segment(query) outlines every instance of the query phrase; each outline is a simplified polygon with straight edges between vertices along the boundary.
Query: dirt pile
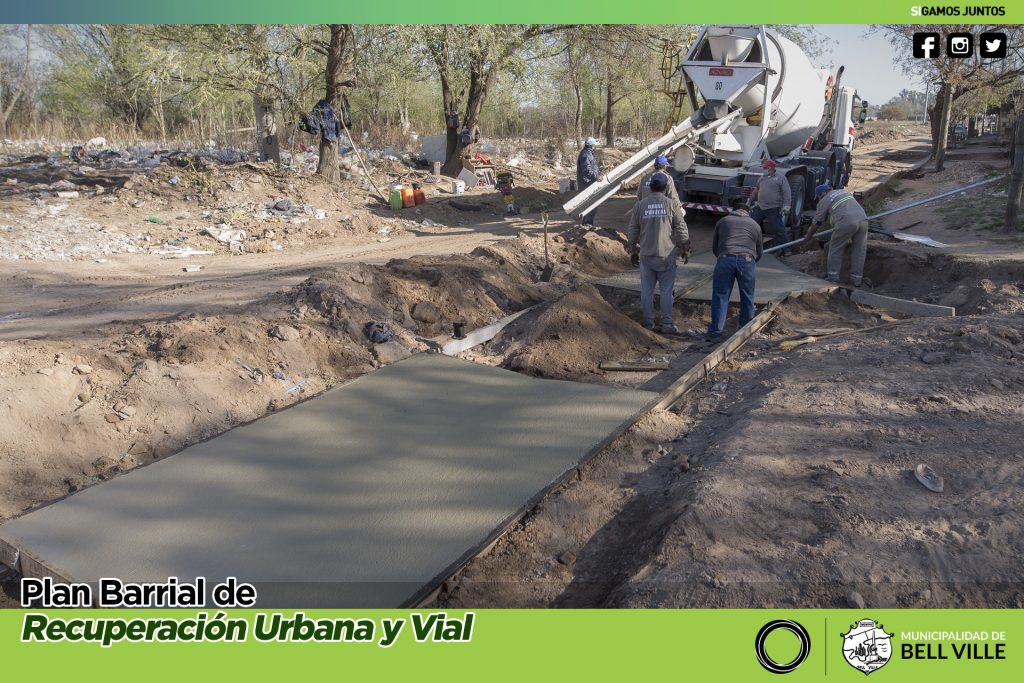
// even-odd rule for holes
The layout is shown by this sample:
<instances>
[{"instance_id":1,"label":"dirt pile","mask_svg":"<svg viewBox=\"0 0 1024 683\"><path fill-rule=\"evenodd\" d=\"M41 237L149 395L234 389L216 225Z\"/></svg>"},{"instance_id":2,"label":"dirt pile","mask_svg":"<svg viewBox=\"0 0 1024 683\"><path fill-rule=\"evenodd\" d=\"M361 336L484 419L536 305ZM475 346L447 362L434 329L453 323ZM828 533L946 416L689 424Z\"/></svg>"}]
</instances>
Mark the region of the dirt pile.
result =
<instances>
[{"instance_id":1,"label":"dirt pile","mask_svg":"<svg viewBox=\"0 0 1024 683\"><path fill-rule=\"evenodd\" d=\"M0 491L0 518L10 517L33 505L57 498L117 473L153 461L244 422L250 421L371 369L371 355L365 346L347 342L278 311L279 323L297 331L288 342L269 335L274 323L254 316L227 316L187 319L135 327L111 326L108 342L93 346L79 343L31 341L0 342L0 427L6 436L0 449L0 477L11 484Z\"/></svg>"},{"instance_id":2,"label":"dirt pile","mask_svg":"<svg viewBox=\"0 0 1024 683\"><path fill-rule=\"evenodd\" d=\"M929 134L927 124L902 122L894 123L878 121L879 122L867 122L859 133L858 142L865 145L874 145L894 141L898 141L917 136L925 136Z\"/></svg>"},{"instance_id":3,"label":"dirt pile","mask_svg":"<svg viewBox=\"0 0 1024 683\"><path fill-rule=\"evenodd\" d=\"M551 259L557 262L571 265L574 271L590 276L601 277L624 271L631 268L628 255L625 250L623 236L618 232L609 228L589 229L576 226L551 237Z\"/></svg>"},{"instance_id":4,"label":"dirt pile","mask_svg":"<svg viewBox=\"0 0 1024 683\"><path fill-rule=\"evenodd\" d=\"M405 260L394 260L383 266L359 264L341 267L330 273L314 276L298 287L290 298L296 306L306 306L325 318L332 327L342 330L352 339L360 338L367 322L378 321L392 323L398 333L410 343L421 337L429 338L451 333L454 320L466 320L468 330L488 324L503 316L538 302L558 291L557 286L537 283L538 261L530 239L524 237L489 247L478 248L470 254L447 257L416 257Z\"/></svg>"},{"instance_id":5,"label":"dirt pile","mask_svg":"<svg viewBox=\"0 0 1024 683\"><path fill-rule=\"evenodd\" d=\"M588 376L603 374L598 366L604 360L636 360L653 355L670 356L679 344L646 329L608 304L594 286L584 285L537 312L523 317L508 327L480 353L500 357L502 366L534 376L561 379L584 379Z\"/></svg>"}]
</instances>

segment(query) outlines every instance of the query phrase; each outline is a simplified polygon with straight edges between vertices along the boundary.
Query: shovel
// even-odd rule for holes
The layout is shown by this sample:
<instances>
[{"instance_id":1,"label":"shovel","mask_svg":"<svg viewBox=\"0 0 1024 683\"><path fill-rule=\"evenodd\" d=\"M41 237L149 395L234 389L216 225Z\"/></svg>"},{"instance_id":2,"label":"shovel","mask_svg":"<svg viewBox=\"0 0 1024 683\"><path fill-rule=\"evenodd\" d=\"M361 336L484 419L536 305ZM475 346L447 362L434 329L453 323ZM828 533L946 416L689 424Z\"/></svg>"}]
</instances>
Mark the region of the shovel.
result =
<instances>
[{"instance_id":1,"label":"shovel","mask_svg":"<svg viewBox=\"0 0 1024 683\"><path fill-rule=\"evenodd\" d=\"M553 271L553 267L550 263L549 259L548 244L548 214L543 212L544 246L545 266L539 278L541 282L549 282L551 279Z\"/></svg>"}]
</instances>

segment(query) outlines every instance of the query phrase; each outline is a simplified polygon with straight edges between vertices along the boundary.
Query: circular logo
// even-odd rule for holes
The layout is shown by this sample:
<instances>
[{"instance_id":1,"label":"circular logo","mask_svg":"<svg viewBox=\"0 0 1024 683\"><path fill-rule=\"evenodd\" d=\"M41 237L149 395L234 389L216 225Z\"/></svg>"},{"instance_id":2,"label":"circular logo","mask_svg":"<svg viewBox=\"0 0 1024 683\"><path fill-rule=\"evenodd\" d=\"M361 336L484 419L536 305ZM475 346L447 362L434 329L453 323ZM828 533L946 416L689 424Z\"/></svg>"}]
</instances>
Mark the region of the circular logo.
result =
<instances>
[{"instance_id":1,"label":"circular logo","mask_svg":"<svg viewBox=\"0 0 1024 683\"><path fill-rule=\"evenodd\" d=\"M808 656L810 649L810 638L808 632L800 623L790 620L775 620L764 625L758 633L755 642L755 650L758 660L762 667L770 672L778 674L790 673L800 666ZM778 663L768 655L765 645L768 636L780 629L793 633L798 639L800 643L800 651L793 660L787 663Z\"/></svg>"}]
</instances>

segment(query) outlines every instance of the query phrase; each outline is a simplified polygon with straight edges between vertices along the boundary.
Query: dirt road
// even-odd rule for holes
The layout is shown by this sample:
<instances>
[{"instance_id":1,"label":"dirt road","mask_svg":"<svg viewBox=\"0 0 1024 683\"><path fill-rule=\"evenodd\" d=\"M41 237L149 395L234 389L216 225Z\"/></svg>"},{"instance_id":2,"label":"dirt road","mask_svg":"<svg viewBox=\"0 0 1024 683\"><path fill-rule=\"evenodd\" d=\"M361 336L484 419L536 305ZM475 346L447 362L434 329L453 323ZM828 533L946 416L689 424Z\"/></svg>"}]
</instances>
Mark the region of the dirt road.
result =
<instances>
[{"instance_id":1,"label":"dirt road","mask_svg":"<svg viewBox=\"0 0 1024 683\"><path fill-rule=\"evenodd\" d=\"M111 257L107 263L78 262L73 265L43 261L0 262L0 339L65 337L79 334L115 320L156 320L184 314L217 314L233 310L297 284L319 270L347 263L382 263L394 258L458 254L520 234L539 235L542 229L536 217L507 220L489 218L469 227L446 227L436 232L402 235L382 243L359 245L330 244L306 250L290 250L269 254L228 255L216 254L191 260L204 265L199 273L183 273L181 259L163 259L154 255L122 255ZM554 221L551 229L562 230L572 224L568 221Z\"/></svg>"}]
</instances>

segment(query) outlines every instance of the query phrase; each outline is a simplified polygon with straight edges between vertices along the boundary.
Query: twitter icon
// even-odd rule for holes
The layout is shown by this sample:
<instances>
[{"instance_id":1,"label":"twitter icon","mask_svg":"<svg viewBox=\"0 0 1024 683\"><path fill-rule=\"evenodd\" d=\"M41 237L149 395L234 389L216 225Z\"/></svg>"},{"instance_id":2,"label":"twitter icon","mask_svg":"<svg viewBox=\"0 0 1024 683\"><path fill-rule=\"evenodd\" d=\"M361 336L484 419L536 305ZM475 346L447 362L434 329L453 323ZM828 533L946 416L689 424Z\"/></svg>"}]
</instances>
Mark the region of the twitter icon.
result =
<instances>
[{"instance_id":1,"label":"twitter icon","mask_svg":"<svg viewBox=\"0 0 1024 683\"><path fill-rule=\"evenodd\" d=\"M979 57L986 59L1005 58L1007 55L1007 37L1005 33L999 32L986 32L979 35Z\"/></svg>"}]
</instances>

